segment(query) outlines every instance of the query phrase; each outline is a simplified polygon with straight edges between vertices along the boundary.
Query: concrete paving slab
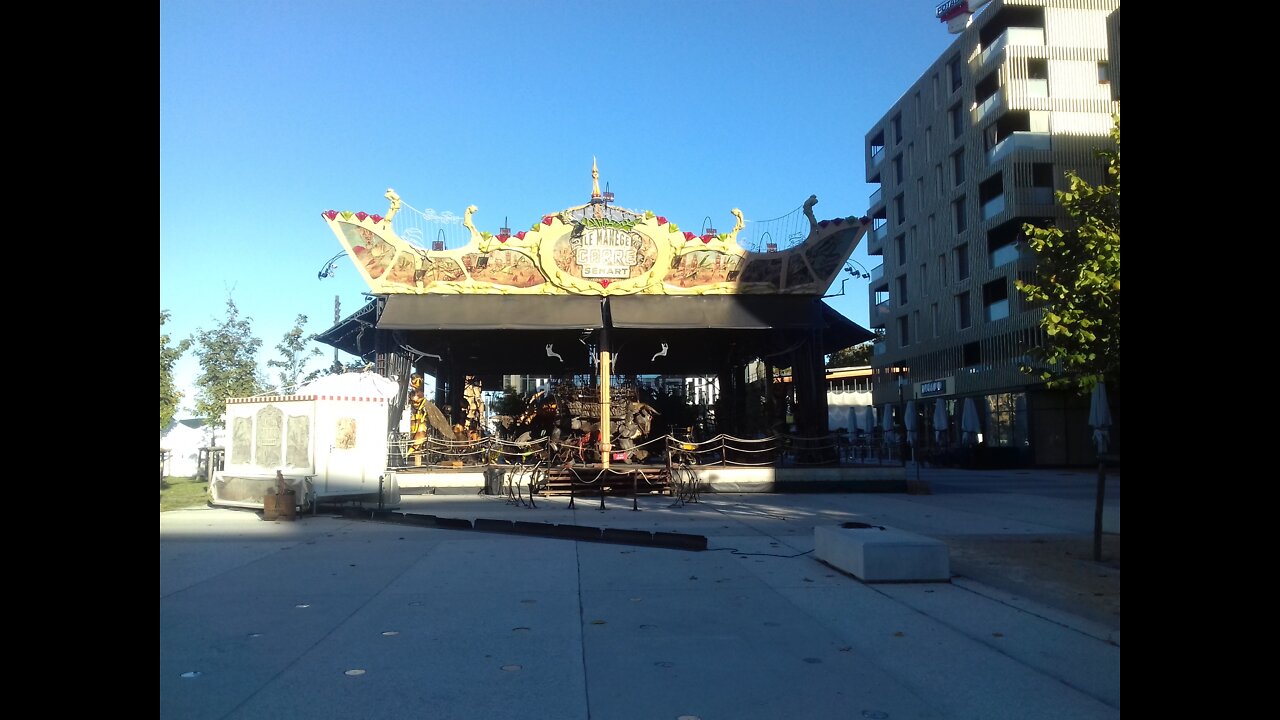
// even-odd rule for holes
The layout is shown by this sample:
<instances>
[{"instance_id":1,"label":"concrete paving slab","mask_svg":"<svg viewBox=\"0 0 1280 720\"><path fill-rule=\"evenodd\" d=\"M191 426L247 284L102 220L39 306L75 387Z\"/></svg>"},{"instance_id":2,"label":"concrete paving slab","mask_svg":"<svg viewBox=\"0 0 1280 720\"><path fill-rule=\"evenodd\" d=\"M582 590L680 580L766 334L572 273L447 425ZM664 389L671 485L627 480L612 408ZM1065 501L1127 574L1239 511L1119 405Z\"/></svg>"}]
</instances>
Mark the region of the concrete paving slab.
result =
<instances>
[{"instance_id":1,"label":"concrete paving slab","mask_svg":"<svg viewBox=\"0 0 1280 720\"><path fill-rule=\"evenodd\" d=\"M538 499L536 510L489 497L441 496L407 499L401 509L469 519L483 518L704 534L711 549L696 552L368 522L321 514L291 523L267 523L247 511L209 509L161 513L161 718L645 718L1072 718L1119 718L1119 631L968 578L940 584L867 585L814 559L813 527L853 520L895 525L933 537L1091 529L1075 517L1091 497L1088 476L1009 476L940 474L934 495L706 495L707 502L672 508L670 498L641 497L642 513L630 512L630 499L608 498L606 513L588 499Z\"/></svg>"}]
</instances>

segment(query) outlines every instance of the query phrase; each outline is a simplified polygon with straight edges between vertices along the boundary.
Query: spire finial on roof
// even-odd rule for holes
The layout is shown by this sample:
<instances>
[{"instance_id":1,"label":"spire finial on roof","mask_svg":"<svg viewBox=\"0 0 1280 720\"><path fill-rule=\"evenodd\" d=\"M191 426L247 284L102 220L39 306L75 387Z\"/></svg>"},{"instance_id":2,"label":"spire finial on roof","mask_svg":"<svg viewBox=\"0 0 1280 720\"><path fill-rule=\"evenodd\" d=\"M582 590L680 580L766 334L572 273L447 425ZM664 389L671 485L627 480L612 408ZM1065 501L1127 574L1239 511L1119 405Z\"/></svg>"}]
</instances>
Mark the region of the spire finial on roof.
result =
<instances>
[{"instance_id":1,"label":"spire finial on roof","mask_svg":"<svg viewBox=\"0 0 1280 720\"><path fill-rule=\"evenodd\" d=\"M597 199L601 198L601 194L598 182L599 175L595 156L593 156L592 178L593 184L592 193L591 195L592 199Z\"/></svg>"}]
</instances>

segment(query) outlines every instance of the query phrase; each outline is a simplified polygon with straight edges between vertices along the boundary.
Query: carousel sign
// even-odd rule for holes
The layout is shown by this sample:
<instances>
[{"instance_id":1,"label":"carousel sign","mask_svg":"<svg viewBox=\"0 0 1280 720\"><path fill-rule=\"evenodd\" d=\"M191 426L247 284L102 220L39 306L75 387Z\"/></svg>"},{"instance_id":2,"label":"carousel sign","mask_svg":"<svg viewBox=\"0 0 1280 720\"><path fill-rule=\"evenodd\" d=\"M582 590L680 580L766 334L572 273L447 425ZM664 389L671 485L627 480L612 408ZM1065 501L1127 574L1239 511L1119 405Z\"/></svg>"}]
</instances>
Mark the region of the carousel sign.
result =
<instances>
[{"instance_id":1,"label":"carousel sign","mask_svg":"<svg viewBox=\"0 0 1280 720\"><path fill-rule=\"evenodd\" d=\"M610 227L585 228L581 234L572 238L570 243L577 264L582 268L581 273L583 278L630 278L631 269L640 261L639 252L643 244L643 238L638 233Z\"/></svg>"}]
</instances>

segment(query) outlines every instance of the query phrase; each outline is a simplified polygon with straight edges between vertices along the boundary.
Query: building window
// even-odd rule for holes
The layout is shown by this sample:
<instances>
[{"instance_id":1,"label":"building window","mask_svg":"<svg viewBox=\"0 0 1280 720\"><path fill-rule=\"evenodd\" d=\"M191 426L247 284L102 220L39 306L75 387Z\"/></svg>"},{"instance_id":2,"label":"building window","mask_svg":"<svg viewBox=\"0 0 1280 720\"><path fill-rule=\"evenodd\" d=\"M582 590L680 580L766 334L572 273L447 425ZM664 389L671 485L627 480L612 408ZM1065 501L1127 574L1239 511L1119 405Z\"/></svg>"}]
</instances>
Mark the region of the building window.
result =
<instances>
[{"instance_id":1,"label":"building window","mask_svg":"<svg viewBox=\"0 0 1280 720\"><path fill-rule=\"evenodd\" d=\"M1028 97L1049 97L1048 61L1044 59L1028 59L1028 70L1027 93Z\"/></svg>"},{"instance_id":2,"label":"building window","mask_svg":"<svg viewBox=\"0 0 1280 720\"><path fill-rule=\"evenodd\" d=\"M941 101L940 84L939 74L935 73L932 77L933 105L935 109L939 107Z\"/></svg>"},{"instance_id":3,"label":"building window","mask_svg":"<svg viewBox=\"0 0 1280 720\"><path fill-rule=\"evenodd\" d=\"M922 108L920 91L916 91L914 94L914 101L916 120L917 124L921 121L923 112Z\"/></svg>"},{"instance_id":4,"label":"building window","mask_svg":"<svg viewBox=\"0 0 1280 720\"><path fill-rule=\"evenodd\" d=\"M899 266L900 265L905 265L907 256L906 251L906 234L904 233L895 237L895 247Z\"/></svg>"},{"instance_id":5,"label":"building window","mask_svg":"<svg viewBox=\"0 0 1280 720\"><path fill-rule=\"evenodd\" d=\"M960 149L951 156L954 182L955 187L961 185L965 180L965 165L964 150Z\"/></svg>"},{"instance_id":6,"label":"building window","mask_svg":"<svg viewBox=\"0 0 1280 720\"><path fill-rule=\"evenodd\" d=\"M982 361L981 346L979 342L971 342L965 344L962 349L962 367L971 367L980 365Z\"/></svg>"},{"instance_id":7,"label":"building window","mask_svg":"<svg viewBox=\"0 0 1280 720\"><path fill-rule=\"evenodd\" d=\"M925 195L923 191L923 178L919 177L916 182L917 204L917 208L918 212L923 211L924 207L924 199Z\"/></svg>"},{"instance_id":8,"label":"building window","mask_svg":"<svg viewBox=\"0 0 1280 720\"><path fill-rule=\"evenodd\" d=\"M962 196L952 203L953 207L953 212L955 232L958 234L962 233L967 229L966 198Z\"/></svg>"},{"instance_id":9,"label":"building window","mask_svg":"<svg viewBox=\"0 0 1280 720\"><path fill-rule=\"evenodd\" d=\"M1010 311L1008 293L1008 284L1005 278L1000 278L987 283L983 287L984 321L992 322L1009 317Z\"/></svg>"},{"instance_id":10,"label":"building window","mask_svg":"<svg viewBox=\"0 0 1280 720\"><path fill-rule=\"evenodd\" d=\"M944 286L948 283L947 272L946 254L939 254L937 260L937 266L939 269L939 280L941 285Z\"/></svg>"},{"instance_id":11,"label":"building window","mask_svg":"<svg viewBox=\"0 0 1280 720\"><path fill-rule=\"evenodd\" d=\"M939 197L942 195L944 188L943 171L943 167L940 163L935 166L935 197Z\"/></svg>"},{"instance_id":12,"label":"building window","mask_svg":"<svg viewBox=\"0 0 1280 720\"><path fill-rule=\"evenodd\" d=\"M904 173L903 156L900 154L893 159L894 179L897 184L901 185L905 179Z\"/></svg>"},{"instance_id":13,"label":"building window","mask_svg":"<svg viewBox=\"0 0 1280 720\"><path fill-rule=\"evenodd\" d=\"M932 336L935 338L939 337L940 330L939 327L939 307L938 303L933 303L931 306L931 318Z\"/></svg>"},{"instance_id":14,"label":"building window","mask_svg":"<svg viewBox=\"0 0 1280 720\"><path fill-rule=\"evenodd\" d=\"M909 318L905 315L898 318L898 324L899 346L902 347L910 346Z\"/></svg>"},{"instance_id":15,"label":"building window","mask_svg":"<svg viewBox=\"0 0 1280 720\"><path fill-rule=\"evenodd\" d=\"M958 329L965 329L971 327L970 293L966 291L957 295L955 299L956 303L956 317Z\"/></svg>"},{"instance_id":16,"label":"building window","mask_svg":"<svg viewBox=\"0 0 1280 720\"><path fill-rule=\"evenodd\" d=\"M952 133L952 139L957 139L964 133L964 120L960 105L956 104L949 109L949 116Z\"/></svg>"},{"instance_id":17,"label":"building window","mask_svg":"<svg viewBox=\"0 0 1280 720\"><path fill-rule=\"evenodd\" d=\"M949 74L951 91L954 92L960 88L963 82L961 71L962 66L959 54L951 59L948 63Z\"/></svg>"},{"instance_id":18,"label":"building window","mask_svg":"<svg viewBox=\"0 0 1280 720\"><path fill-rule=\"evenodd\" d=\"M897 277L897 292L899 299L899 306L905 306L908 302L908 279L906 274Z\"/></svg>"},{"instance_id":19,"label":"building window","mask_svg":"<svg viewBox=\"0 0 1280 720\"><path fill-rule=\"evenodd\" d=\"M921 263L919 267L919 283L922 288L928 287L927 263Z\"/></svg>"},{"instance_id":20,"label":"building window","mask_svg":"<svg viewBox=\"0 0 1280 720\"><path fill-rule=\"evenodd\" d=\"M1027 435L1026 419L1018 409L1026 406L1025 393L999 393L986 397L987 422L983 440L987 446L1012 447L1020 447Z\"/></svg>"},{"instance_id":21,"label":"building window","mask_svg":"<svg viewBox=\"0 0 1280 720\"><path fill-rule=\"evenodd\" d=\"M900 194L895 197L894 202L896 222L898 225L905 224L905 198L903 194Z\"/></svg>"},{"instance_id":22,"label":"building window","mask_svg":"<svg viewBox=\"0 0 1280 720\"><path fill-rule=\"evenodd\" d=\"M1099 62L1097 65L1097 75L1099 84L1109 84L1109 66L1107 62Z\"/></svg>"},{"instance_id":23,"label":"building window","mask_svg":"<svg viewBox=\"0 0 1280 720\"><path fill-rule=\"evenodd\" d=\"M895 145L902 142L903 138L901 113L899 112L891 119L891 127Z\"/></svg>"},{"instance_id":24,"label":"building window","mask_svg":"<svg viewBox=\"0 0 1280 720\"><path fill-rule=\"evenodd\" d=\"M955 248L955 252L957 272L957 279L961 281L968 279L970 275L968 248L968 244L964 243Z\"/></svg>"}]
</instances>

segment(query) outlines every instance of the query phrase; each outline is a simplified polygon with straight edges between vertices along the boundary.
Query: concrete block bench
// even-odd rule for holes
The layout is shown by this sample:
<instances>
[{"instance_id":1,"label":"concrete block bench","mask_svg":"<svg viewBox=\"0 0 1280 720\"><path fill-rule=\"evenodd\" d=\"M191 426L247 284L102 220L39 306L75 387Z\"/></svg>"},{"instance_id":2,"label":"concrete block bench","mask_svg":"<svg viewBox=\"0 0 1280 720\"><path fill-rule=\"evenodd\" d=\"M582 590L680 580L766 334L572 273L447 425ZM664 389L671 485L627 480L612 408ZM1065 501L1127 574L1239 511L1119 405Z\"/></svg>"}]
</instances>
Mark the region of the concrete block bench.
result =
<instances>
[{"instance_id":1,"label":"concrete block bench","mask_svg":"<svg viewBox=\"0 0 1280 720\"><path fill-rule=\"evenodd\" d=\"M935 539L895 529L850 522L835 526L820 526L815 528L815 555L819 560L853 575L864 582L950 581L949 551L945 543Z\"/></svg>"}]
</instances>

